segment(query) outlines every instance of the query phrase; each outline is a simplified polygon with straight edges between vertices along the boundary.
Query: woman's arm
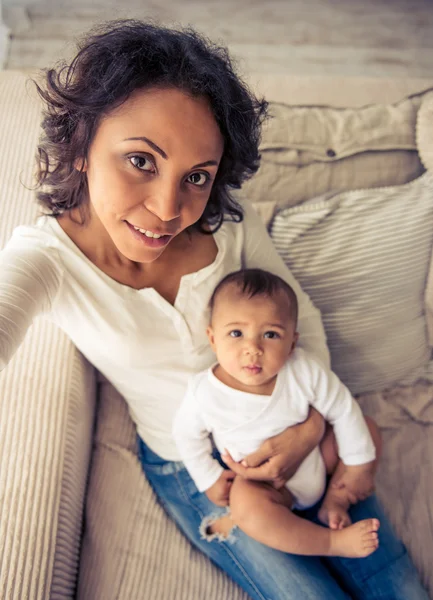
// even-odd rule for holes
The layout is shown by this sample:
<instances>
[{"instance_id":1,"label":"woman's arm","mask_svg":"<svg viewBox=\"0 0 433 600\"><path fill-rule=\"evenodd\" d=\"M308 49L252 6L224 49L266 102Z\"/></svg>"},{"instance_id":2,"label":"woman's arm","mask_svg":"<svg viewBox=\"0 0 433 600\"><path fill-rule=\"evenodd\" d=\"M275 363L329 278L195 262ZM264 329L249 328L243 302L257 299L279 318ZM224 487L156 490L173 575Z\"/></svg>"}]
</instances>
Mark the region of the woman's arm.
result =
<instances>
[{"instance_id":1,"label":"woman's arm","mask_svg":"<svg viewBox=\"0 0 433 600\"><path fill-rule=\"evenodd\" d=\"M292 286L297 296L299 307L298 327L299 335L299 345L321 361L328 368L330 364L330 357L326 342L326 338L319 310L315 308L308 296L301 288L277 252L262 221L248 201L242 204L244 211L244 219L243 223L244 233L242 260L243 268L260 268L271 272L279 276Z\"/></svg>"},{"instance_id":2,"label":"woman's arm","mask_svg":"<svg viewBox=\"0 0 433 600\"><path fill-rule=\"evenodd\" d=\"M59 290L62 276L60 267L48 255L42 248L18 248L11 245L0 253L0 370L5 368L22 341L35 316L47 312L51 309Z\"/></svg>"},{"instance_id":3,"label":"woman's arm","mask_svg":"<svg viewBox=\"0 0 433 600\"><path fill-rule=\"evenodd\" d=\"M297 425L289 427L281 433L265 441L258 450L248 456L241 463L237 463L227 454L222 456L223 460L232 471L248 479L270 481L277 488L282 487L294 474L302 462L313 449L318 445L324 434L325 428L325 421L318 411L311 407L306 421Z\"/></svg>"}]
</instances>

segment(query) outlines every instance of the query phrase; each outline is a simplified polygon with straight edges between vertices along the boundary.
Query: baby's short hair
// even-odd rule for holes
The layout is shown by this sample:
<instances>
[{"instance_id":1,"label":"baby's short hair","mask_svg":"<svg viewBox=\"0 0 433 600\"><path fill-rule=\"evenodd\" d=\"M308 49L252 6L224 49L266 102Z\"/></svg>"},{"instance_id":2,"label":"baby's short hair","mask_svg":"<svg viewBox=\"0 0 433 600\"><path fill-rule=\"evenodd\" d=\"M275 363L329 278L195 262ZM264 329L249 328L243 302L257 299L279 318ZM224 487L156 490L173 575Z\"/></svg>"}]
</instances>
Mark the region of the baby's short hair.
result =
<instances>
[{"instance_id":1,"label":"baby's short hair","mask_svg":"<svg viewBox=\"0 0 433 600\"><path fill-rule=\"evenodd\" d=\"M210 299L209 304L212 315L217 297L223 289L230 285L235 285L241 293L250 298L257 295L271 298L277 291L281 290L287 295L290 308L290 315L296 325L298 314L298 304L297 297L291 286L280 277L274 274L264 270L256 268L242 269L228 274L217 285Z\"/></svg>"}]
</instances>

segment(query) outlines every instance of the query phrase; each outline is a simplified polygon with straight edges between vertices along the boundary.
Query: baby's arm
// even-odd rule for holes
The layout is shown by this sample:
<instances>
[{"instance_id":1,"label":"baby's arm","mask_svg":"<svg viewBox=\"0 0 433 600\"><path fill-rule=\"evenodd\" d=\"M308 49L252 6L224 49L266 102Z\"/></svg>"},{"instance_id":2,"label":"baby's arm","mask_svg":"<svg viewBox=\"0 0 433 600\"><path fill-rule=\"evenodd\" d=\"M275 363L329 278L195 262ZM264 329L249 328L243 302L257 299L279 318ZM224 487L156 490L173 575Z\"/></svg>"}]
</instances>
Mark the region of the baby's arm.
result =
<instances>
[{"instance_id":1,"label":"baby's arm","mask_svg":"<svg viewBox=\"0 0 433 600\"><path fill-rule=\"evenodd\" d=\"M376 448L365 419L359 406L348 390L333 372L312 361L310 365L314 386L314 397L311 403L333 426L339 456L344 464L338 467L338 478L340 487L347 487L356 499L366 498L372 491L374 487L374 476L376 464Z\"/></svg>"},{"instance_id":2,"label":"baby's arm","mask_svg":"<svg viewBox=\"0 0 433 600\"><path fill-rule=\"evenodd\" d=\"M221 479L224 470L217 460L212 457L212 446L208 431L200 413L194 390L194 378L189 383L187 392L175 417L173 425L173 435L182 459L186 467L200 492L208 490Z\"/></svg>"}]
</instances>

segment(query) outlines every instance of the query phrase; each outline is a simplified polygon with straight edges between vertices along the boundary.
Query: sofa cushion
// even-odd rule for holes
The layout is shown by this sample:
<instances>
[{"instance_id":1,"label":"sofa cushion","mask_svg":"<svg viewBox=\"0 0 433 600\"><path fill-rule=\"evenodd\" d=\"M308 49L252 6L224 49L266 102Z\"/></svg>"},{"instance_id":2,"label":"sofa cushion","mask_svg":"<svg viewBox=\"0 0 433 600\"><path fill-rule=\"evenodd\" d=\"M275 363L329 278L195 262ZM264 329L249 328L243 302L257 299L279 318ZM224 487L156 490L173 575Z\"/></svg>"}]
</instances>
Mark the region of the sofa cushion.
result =
<instances>
[{"instance_id":1,"label":"sofa cushion","mask_svg":"<svg viewBox=\"0 0 433 600\"><path fill-rule=\"evenodd\" d=\"M383 448L376 479L377 494L398 534L406 546L429 594L433 599L433 572L432 568L433 546L433 505L431 499L433 492L431 469L433 462L433 386L425 383L420 383L412 387L396 387L383 392L363 395L358 399L363 412L373 417L379 425L382 434Z\"/></svg>"},{"instance_id":2,"label":"sofa cushion","mask_svg":"<svg viewBox=\"0 0 433 600\"><path fill-rule=\"evenodd\" d=\"M97 425L85 517L86 526L83 539L77 600L128 600L137 598L175 598L179 600L203 599L210 600L247 600L247 595L230 580L203 555L194 549L161 508L142 470L137 454L136 433L125 402L109 383L102 381L100 387Z\"/></svg>"},{"instance_id":3,"label":"sofa cushion","mask_svg":"<svg viewBox=\"0 0 433 600\"><path fill-rule=\"evenodd\" d=\"M277 72L272 70L266 71L249 71L244 73L246 80L258 96L265 96L268 101L279 102L301 106L312 106L319 105L337 108L360 108L374 104L394 104L404 98L432 89L433 83L432 77L426 78L400 77L372 77L356 75L329 75L329 73L317 74L304 74Z\"/></svg>"},{"instance_id":4,"label":"sofa cushion","mask_svg":"<svg viewBox=\"0 0 433 600\"><path fill-rule=\"evenodd\" d=\"M330 349L333 368L354 394L384 388L399 383L412 383L420 377L430 377L430 348L427 335L424 293L433 240L433 178L428 172L413 181L401 186L335 193L279 212L272 223L271 236L278 251L301 285L321 311Z\"/></svg>"},{"instance_id":5,"label":"sofa cushion","mask_svg":"<svg viewBox=\"0 0 433 600\"><path fill-rule=\"evenodd\" d=\"M431 173L433 173L433 91L424 96L421 106L418 113L417 122L417 145L420 158L425 168ZM430 344L433 346L433 260L430 265L430 270L428 275L426 291L426 313L429 337Z\"/></svg>"},{"instance_id":6,"label":"sofa cushion","mask_svg":"<svg viewBox=\"0 0 433 600\"><path fill-rule=\"evenodd\" d=\"M57 327L41 319L37 319L13 359L0 375L0 586L0 597L13 599L30 598L72 598L75 592L85 490L91 452L91 441L95 404L94 370L83 358L70 341ZM40 107L27 76L21 73L5 71L0 73L0 229L0 249L4 246L16 226L33 222L39 210L31 190L33 166L40 119Z\"/></svg>"},{"instance_id":7,"label":"sofa cushion","mask_svg":"<svg viewBox=\"0 0 433 600\"><path fill-rule=\"evenodd\" d=\"M346 109L321 106L292 106L280 103L270 103L270 118L265 124L260 148L262 157L260 169L254 177L245 184L238 195L250 198L267 224L275 211L292 206L331 190L344 190L392 185L405 183L417 177L424 171L418 156L415 132L417 113L424 94L417 94L394 104L381 104Z\"/></svg>"},{"instance_id":8,"label":"sofa cushion","mask_svg":"<svg viewBox=\"0 0 433 600\"><path fill-rule=\"evenodd\" d=\"M433 173L433 91L423 94L422 102L417 115L416 132L417 147L420 159L426 169Z\"/></svg>"}]
</instances>

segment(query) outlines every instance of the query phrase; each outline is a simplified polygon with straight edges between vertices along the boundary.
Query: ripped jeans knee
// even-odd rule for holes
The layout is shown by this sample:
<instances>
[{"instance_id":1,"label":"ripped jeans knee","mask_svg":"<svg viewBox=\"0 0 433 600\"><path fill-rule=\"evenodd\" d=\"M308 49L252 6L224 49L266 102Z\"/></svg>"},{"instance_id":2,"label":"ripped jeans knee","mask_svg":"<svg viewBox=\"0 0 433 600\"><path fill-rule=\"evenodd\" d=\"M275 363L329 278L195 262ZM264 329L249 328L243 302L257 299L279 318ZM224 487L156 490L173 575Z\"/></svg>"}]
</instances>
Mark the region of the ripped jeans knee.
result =
<instances>
[{"instance_id":1,"label":"ripped jeans knee","mask_svg":"<svg viewBox=\"0 0 433 600\"><path fill-rule=\"evenodd\" d=\"M237 526L232 520L229 508L228 507L224 513L216 512L203 518L200 524L199 530L201 538L209 542L216 540L222 542L226 542L233 543L235 540L233 533Z\"/></svg>"}]
</instances>

